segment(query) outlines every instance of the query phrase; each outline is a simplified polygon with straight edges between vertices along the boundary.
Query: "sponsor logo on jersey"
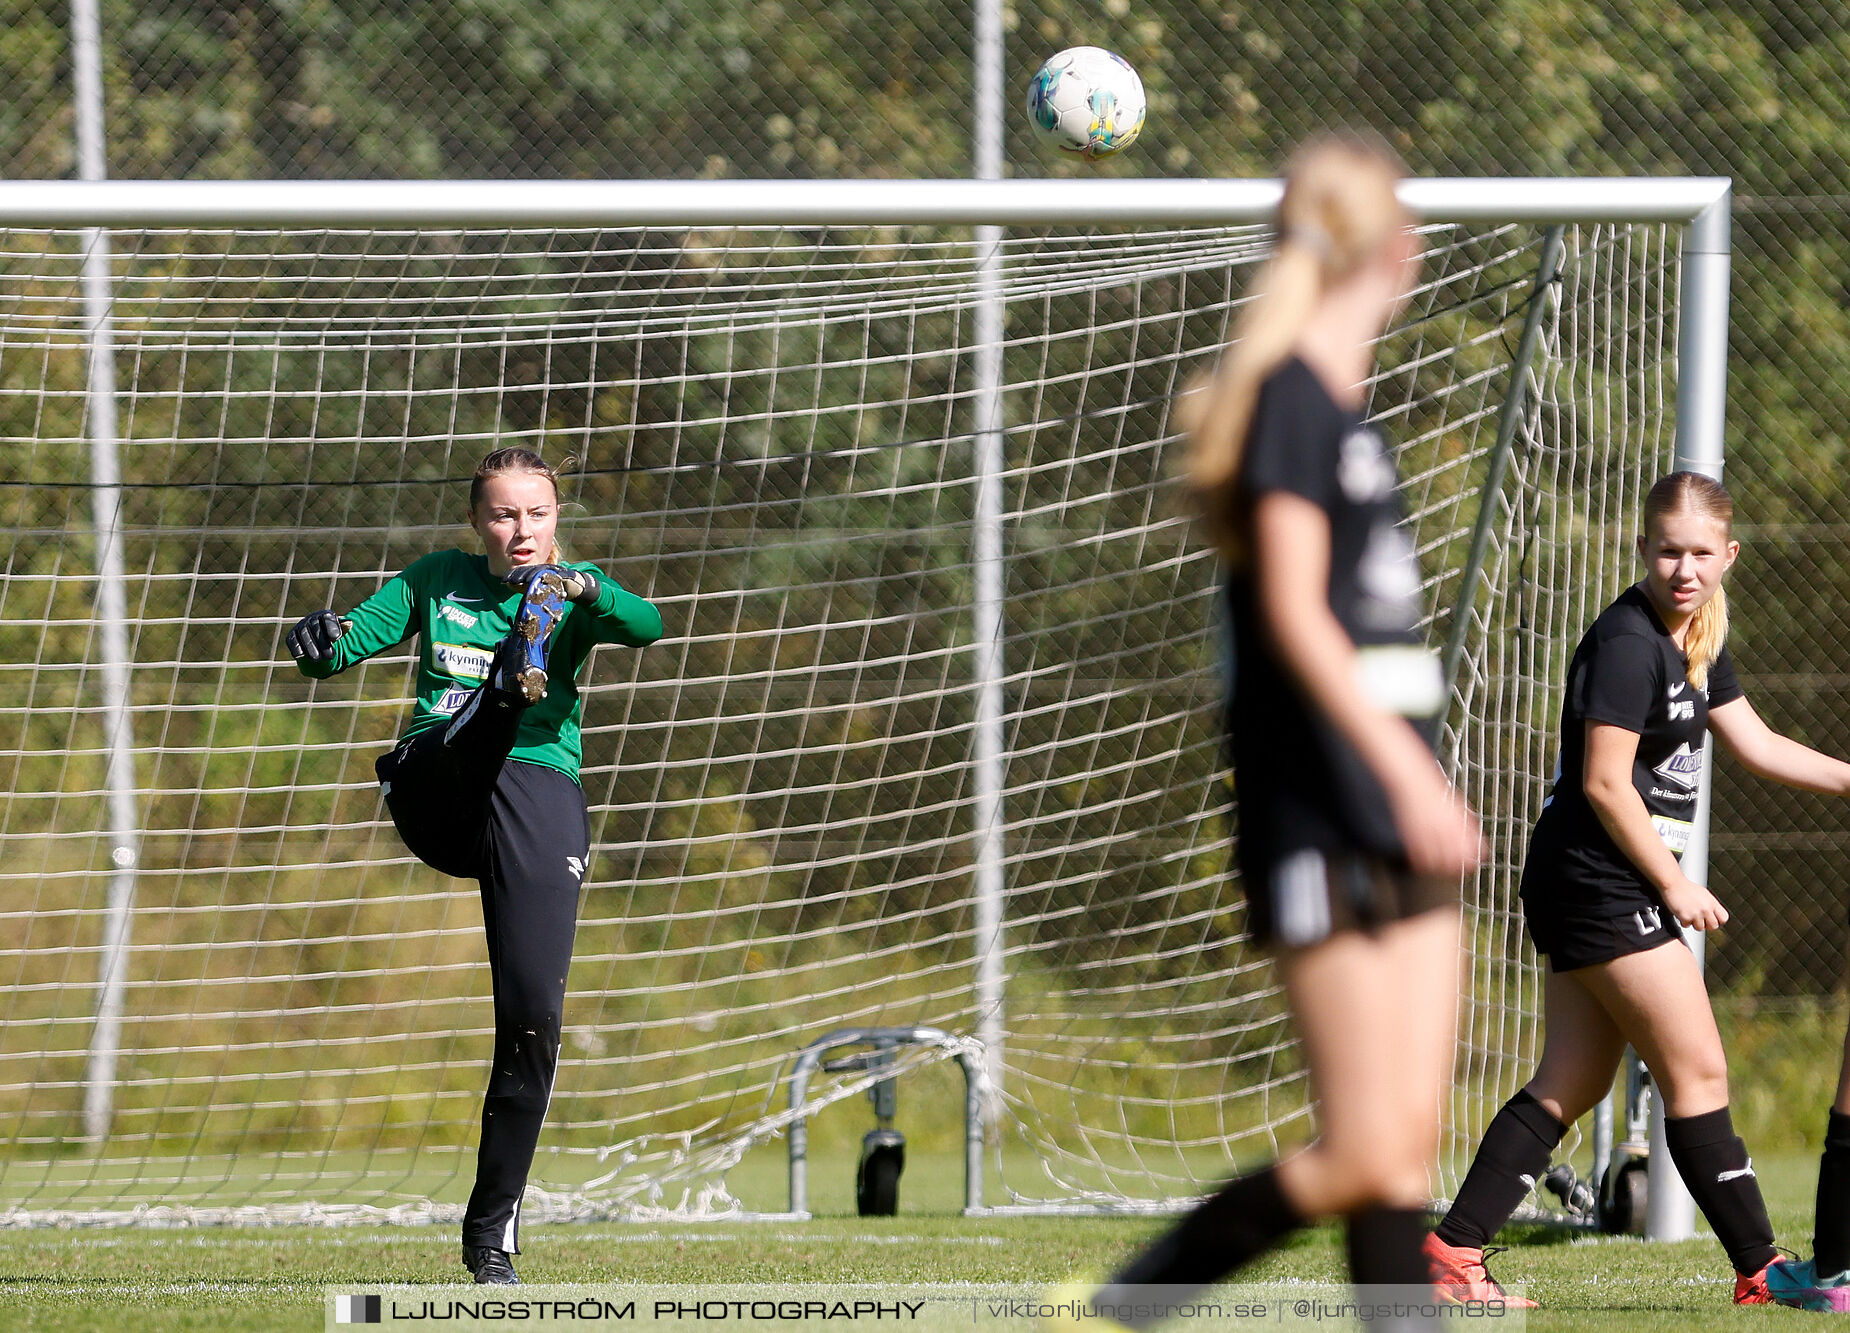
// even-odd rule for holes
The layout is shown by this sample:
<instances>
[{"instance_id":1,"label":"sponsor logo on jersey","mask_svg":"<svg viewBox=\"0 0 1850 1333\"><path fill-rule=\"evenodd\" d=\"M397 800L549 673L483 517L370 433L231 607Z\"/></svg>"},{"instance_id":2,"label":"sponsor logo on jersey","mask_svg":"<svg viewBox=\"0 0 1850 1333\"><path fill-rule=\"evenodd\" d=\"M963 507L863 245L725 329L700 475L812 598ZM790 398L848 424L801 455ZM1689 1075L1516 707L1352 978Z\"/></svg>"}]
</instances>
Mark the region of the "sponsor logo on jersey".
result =
<instances>
[{"instance_id":1,"label":"sponsor logo on jersey","mask_svg":"<svg viewBox=\"0 0 1850 1333\"><path fill-rule=\"evenodd\" d=\"M1345 495L1351 502L1362 503L1378 499L1388 494L1394 487L1396 475L1380 435L1372 427L1362 426L1351 430L1341 441L1338 465L1338 481Z\"/></svg>"},{"instance_id":2,"label":"sponsor logo on jersey","mask_svg":"<svg viewBox=\"0 0 1850 1333\"><path fill-rule=\"evenodd\" d=\"M1392 644L1360 647L1356 649L1356 678L1361 694L1385 710L1410 717L1423 718L1438 712L1447 701L1440 659L1422 645Z\"/></svg>"},{"instance_id":3,"label":"sponsor logo on jersey","mask_svg":"<svg viewBox=\"0 0 1850 1333\"><path fill-rule=\"evenodd\" d=\"M1671 722L1695 720L1695 700L1668 703L1668 720Z\"/></svg>"},{"instance_id":4,"label":"sponsor logo on jersey","mask_svg":"<svg viewBox=\"0 0 1850 1333\"><path fill-rule=\"evenodd\" d=\"M476 603L480 601L481 597L466 597L457 591L453 591L445 595L445 600L452 601L459 603L470 604Z\"/></svg>"},{"instance_id":5,"label":"sponsor logo on jersey","mask_svg":"<svg viewBox=\"0 0 1850 1333\"><path fill-rule=\"evenodd\" d=\"M473 692L470 687L450 687L432 704L432 712L443 715L453 715L461 708Z\"/></svg>"},{"instance_id":6,"label":"sponsor logo on jersey","mask_svg":"<svg viewBox=\"0 0 1850 1333\"><path fill-rule=\"evenodd\" d=\"M1679 857L1686 851L1693 835L1693 823L1654 813L1651 817L1654 828L1668 849ZM1653 795L1663 799L1680 800L1686 803L1693 798L1689 796L1653 788Z\"/></svg>"},{"instance_id":7,"label":"sponsor logo on jersey","mask_svg":"<svg viewBox=\"0 0 1850 1333\"><path fill-rule=\"evenodd\" d=\"M1699 784L1702 773L1703 761L1701 750L1692 750L1688 742L1684 742L1660 764L1651 771L1666 783L1685 792L1693 792Z\"/></svg>"},{"instance_id":8,"label":"sponsor logo on jersey","mask_svg":"<svg viewBox=\"0 0 1850 1333\"><path fill-rule=\"evenodd\" d=\"M1674 699L1678 697L1686 687L1686 682L1673 685L1668 688L1668 697Z\"/></svg>"},{"instance_id":9,"label":"sponsor logo on jersey","mask_svg":"<svg viewBox=\"0 0 1850 1333\"><path fill-rule=\"evenodd\" d=\"M433 667L460 680L480 681L486 679L492 662L491 650L434 641L432 645Z\"/></svg>"},{"instance_id":10,"label":"sponsor logo on jersey","mask_svg":"<svg viewBox=\"0 0 1850 1333\"><path fill-rule=\"evenodd\" d=\"M466 611L446 603L440 605L436 614L437 619L449 621L465 629L474 628L480 617L475 613Z\"/></svg>"},{"instance_id":11,"label":"sponsor logo on jersey","mask_svg":"<svg viewBox=\"0 0 1850 1333\"><path fill-rule=\"evenodd\" d=\"M1356 583L1364 598L1357 608L1357 616L1371 628L1386 631L1406 630L1418 622L1420 574L1412 537L1402 528L1383 516L1373 527L1356 569Z\"/></svg>"}]
</instances>

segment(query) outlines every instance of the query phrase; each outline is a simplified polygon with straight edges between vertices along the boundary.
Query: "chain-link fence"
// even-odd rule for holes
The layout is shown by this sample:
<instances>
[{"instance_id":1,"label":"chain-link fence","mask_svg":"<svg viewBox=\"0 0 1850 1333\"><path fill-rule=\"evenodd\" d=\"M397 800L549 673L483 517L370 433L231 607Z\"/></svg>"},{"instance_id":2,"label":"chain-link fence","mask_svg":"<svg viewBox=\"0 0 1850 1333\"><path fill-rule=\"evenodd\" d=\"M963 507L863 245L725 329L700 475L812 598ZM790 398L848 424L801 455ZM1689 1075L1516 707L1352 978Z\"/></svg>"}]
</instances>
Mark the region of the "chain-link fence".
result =
<instances>
[{"instance_id":1,"label":"chain-link fence","mask_svg":"<svg viewBox=\"0 0 1850 1333\"><path fill-rule=\"evenodd\" d=\"M1229 5L1183 0L1014 0L1003 7L1010 174L1268 175L1288 144L1318 125L1353 120L1386 130L1419 174L1724 173L1737 187L1729 474L1747 552L1735 576L1736 652L1752 696L1773 725L1832 751L1850 750L1846 597L1850 584L1836 550L1850 531L1846 436L1836 398L1850 378L1850 132L1850 14L1819 0L1257 0ZM352 0L102 0L107 167L111 176L204 178L962 176L973 172L973 4L940 0L439 0L412 6ZM1722 764L1713 873L1737 918L1710 954L1718 983L1742 993L1812 995L1839 986L1844 889L1838 854L1850 823L1837 801L1775 789ZM1091 166L1041 147L1017 108L1028 74L1054 49L1083 42L1117 49L1138 67L1152 98L1144 138L1122 158ZM74 162L69 10L58 0L16 0L0 30L0 161L14 179L71 175Z\"/></svg>"}]
</instances>

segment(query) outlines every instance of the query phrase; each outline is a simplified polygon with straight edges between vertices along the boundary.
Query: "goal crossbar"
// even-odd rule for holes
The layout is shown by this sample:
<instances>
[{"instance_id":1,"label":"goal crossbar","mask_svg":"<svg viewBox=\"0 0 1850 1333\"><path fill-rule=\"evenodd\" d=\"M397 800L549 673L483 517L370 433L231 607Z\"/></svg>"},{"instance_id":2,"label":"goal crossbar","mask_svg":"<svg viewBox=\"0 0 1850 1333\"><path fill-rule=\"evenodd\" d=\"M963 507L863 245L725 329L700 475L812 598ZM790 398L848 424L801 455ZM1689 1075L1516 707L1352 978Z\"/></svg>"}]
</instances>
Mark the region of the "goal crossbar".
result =
<instances>
[{"instance_id":1,"label":"goal crossbar","mask_svg":"<svg viewBox=\"0 0 1850 1333\"><path fill-rule=\"evenodd\" d=\"M1268 221L1283 189L1278 179L1129 178L1106 180L903 180L533 181L11 181L0 199L0 224L24 227L584 227L886 225L1240 224ZM1731 183L1727 177L1495 178L1413 178L1401 183L1401 198L1417 215L1431 222L1631 222L1724 224ZM1716 239L1705 235L1691 239L1707 247Z\"/></svg>"}]
</instances>

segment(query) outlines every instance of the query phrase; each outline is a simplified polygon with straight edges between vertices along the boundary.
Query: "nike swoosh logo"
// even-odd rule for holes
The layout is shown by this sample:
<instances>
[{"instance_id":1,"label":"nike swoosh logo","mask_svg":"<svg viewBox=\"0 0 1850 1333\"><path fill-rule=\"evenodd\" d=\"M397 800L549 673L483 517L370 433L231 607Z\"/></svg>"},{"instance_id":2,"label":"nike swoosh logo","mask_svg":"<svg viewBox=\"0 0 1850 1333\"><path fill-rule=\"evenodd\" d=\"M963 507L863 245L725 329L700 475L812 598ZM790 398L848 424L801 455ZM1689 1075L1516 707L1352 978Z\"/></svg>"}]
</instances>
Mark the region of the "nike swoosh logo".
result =
<instances>
[{"instance_id":1,"label":"nike swoosh logo","mask_svg":"<svg viewBox=\"0 0 1850 1333\"><path fill-rule=\"evenodd\" d=\"M1668 693L1669 697L1674 698L1681 694L1685 687L1685 684L1679 684L1669 687Z\"/></svg>"},{"instance_id":2,"label":"nike swoosh logo","mask_svg":"<svg viewBox=\"0 0 1850 1333\"><path fill-rule=\"evenodd\" d=\"M457 592L453 591L446 595L446 600L462 603L474 603L482 600L478 597L465 597Z\"/></svg>"}]
</instances>

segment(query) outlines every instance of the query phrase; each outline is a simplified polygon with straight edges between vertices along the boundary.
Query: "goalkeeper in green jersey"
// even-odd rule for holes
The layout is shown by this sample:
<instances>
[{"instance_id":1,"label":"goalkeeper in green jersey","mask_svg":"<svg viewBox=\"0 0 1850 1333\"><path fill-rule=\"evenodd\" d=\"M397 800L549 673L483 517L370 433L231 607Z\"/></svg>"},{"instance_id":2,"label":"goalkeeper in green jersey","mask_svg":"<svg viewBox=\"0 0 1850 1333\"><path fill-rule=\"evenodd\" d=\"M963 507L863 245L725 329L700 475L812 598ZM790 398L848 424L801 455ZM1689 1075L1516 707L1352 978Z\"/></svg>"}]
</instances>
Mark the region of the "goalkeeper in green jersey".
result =
<instances>
[{"instance_id":1,"label":"goalkeeper in green jersey","mask_svg":"<svg viewBox=\"0 0 1850 1333\"><path fill-rule=\"evenodd\" d=\"M479 1283L518 1283L509 1256L518 1252L520 1202L555 1077L579 892L589 856L589 817L579 778L581 702L574 677L600 642L645 647L664 633L658 610L589 564L563 564L555 540L559 501L556 474L531 450L504 447L484 457L473 478L468 516L484 551L443 550L418 559L344 617L323 609L304 618L287 634L287 646L303 674L324 679L414 636L419 640L416 707L397 747L376 763L383 797L405 845L434 870L479 881L492 977L496 1039L483 1113L476 1181L463 1220L463 1261Z\"/></svg>"}]
</instances>

